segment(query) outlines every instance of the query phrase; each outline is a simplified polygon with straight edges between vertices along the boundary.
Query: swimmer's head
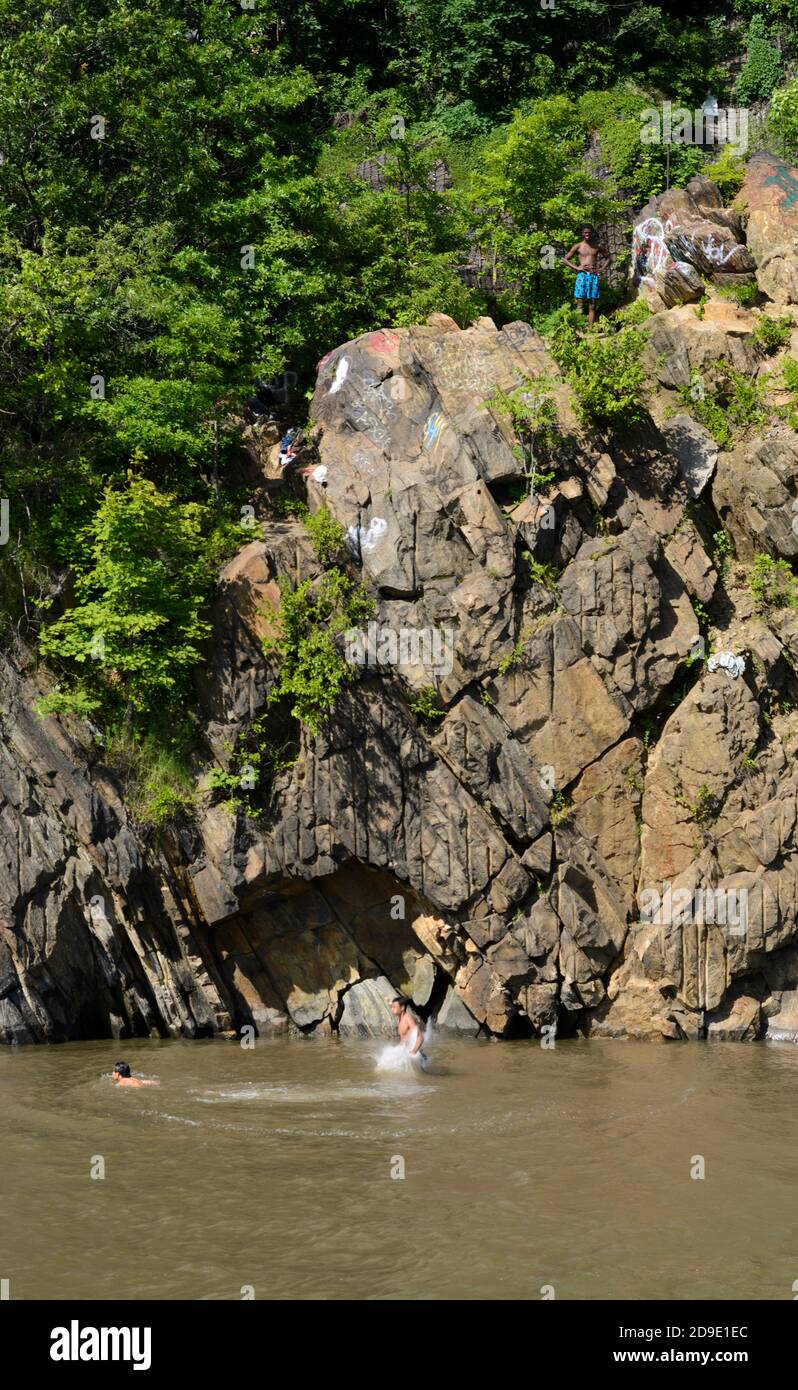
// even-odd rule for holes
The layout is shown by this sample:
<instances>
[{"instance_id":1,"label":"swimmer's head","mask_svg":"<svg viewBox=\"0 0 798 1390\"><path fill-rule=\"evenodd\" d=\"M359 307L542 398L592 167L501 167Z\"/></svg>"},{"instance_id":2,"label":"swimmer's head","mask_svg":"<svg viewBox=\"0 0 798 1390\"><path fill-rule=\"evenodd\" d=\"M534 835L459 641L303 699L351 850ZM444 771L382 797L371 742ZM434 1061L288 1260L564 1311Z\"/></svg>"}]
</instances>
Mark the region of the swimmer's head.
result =
<instances>
[{"instance_id":1,"label":"swimmer's head","mask_svg":"<svg viewBox=\"0 0 798 1390\"><path fill-rule=\"evenodd\" d=\"M409 1006L409 1000L403 996L396 996L392 1001L390 1007L391 1011L395 1016L399 1016L406 1011Z\"/></svg>"},{"instance_id":2,"label":"swimmer's head","mask_svg":"<svg viewBox=\"0 0 798 1390\"><path fill-rule=\"evenodd\" d=\"M123 1061L115 1063L113 1071L113 1078L116 1079L118 1077L125 1078L129 1078L131 1075L129 1064Z\"/></svg>"}]
</instances>

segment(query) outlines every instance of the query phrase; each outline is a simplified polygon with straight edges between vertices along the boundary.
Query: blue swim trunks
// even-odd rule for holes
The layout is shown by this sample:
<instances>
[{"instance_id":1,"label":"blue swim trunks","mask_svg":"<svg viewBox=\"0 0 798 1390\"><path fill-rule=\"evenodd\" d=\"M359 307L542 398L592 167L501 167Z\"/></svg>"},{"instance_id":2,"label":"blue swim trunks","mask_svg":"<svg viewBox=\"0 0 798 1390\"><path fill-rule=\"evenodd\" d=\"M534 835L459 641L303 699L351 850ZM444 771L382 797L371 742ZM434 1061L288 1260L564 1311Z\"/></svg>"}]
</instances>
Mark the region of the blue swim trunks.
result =
<instances>
[{"instance_id":1,"label":"blue swim trunks","mask_svg":"<svg viewBox=\"0 0 798 1390\"><path fill-rule=\"evenodd\" d=\"M594 301L599 299L599 277L597 273L587 272L579 272L577 276L574 293L574 298Z\"/></svg>"}]
</instances>

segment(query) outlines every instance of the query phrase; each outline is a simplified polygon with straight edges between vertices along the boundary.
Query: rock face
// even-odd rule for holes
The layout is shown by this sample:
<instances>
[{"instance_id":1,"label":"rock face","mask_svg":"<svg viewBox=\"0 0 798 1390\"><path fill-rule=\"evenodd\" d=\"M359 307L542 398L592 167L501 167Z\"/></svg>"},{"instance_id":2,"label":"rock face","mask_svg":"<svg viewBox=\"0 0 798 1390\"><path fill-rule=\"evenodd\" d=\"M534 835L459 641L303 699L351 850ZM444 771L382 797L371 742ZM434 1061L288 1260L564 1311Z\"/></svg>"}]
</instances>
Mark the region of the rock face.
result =
<instances>
[{"instance_id":1,"label":"rock face","mask_svg":"<svg viewBox=\"0 0 798 1390\"><path fill-rule=\"evenodd\" d=\"M749 247L756 260L756 278L761 289L778 305L798 304L798 169L769 154L762 153L753 156L749 162L739 199L746 212L746 233Z\"/></svg>"},{"instance_id":2,"label":"rock face","mask_svg":"<svg viewBox=\"0 0 798 1390\"><path fill-rule=\"evenodd\" d=\"M652 309L661 310L698 300L704 292L704 276L721 285L731 277L750 276L755 268L754 256L743 240L743 229L739 215L723 207L717 187L710 179L699 176L690 181L686 189L672 189L652 199L639 214L633 230L632 273Z\"/></svg>"},{"instance_id":3,"label":"rock face","mask_svg":"<svg viewBox=\"0 0 798 1390\"><path fill-rule=\"evenodd\" d=\"M88 766L87 755L53 720L40 725L31 711L41 691L4 658L0 664L2 735L0 753L0 1037L11 1042L120 1035L164 1030L196 1037L230 1025L228 1010L177 880L166 860L144 853L113 784L102 766Z\"/></svg>"},{"instance_id":4,"label":"rock face","mask_svg":"<svg viewBox=\"0 0 798 1390\"><path fill-rule=\"evenodd\" d=\"M752 430L721 452L677 392L720 358L748 377L761 368L752 314L710 297L702 318L670 296L672 266L685 281L747 272L752 264L738 215L722 207L714 186L699 178L643 211L662 223L662 259L650 265L659 311L644 327L653 387L647 427L608 443L577 428L567 388L531 327L482 319L464 331L442 314L417 327L376 331L336 348L320 362L309 430L312 465L294 480L314 512L325 506L347 536L349 569L375 600L368 640L328 723L315 738L292 722L284 737L297 754L260 789L259 811L206 789L195 820L154 839L134 824L86 732L33 716L39 686L23 657L4 661L0 766L0 1037L15 1042L155 1032L190 1036L252 1024L260 1033L333 1032L359 1038L393 1031L388 999L401 992L445 1035L531 1036L546 1028L608 1036L729 1039L798 1036L798 779L793 767L798 738L789 721L798 626L791 608L758 614L743 575L720 573L712 552L712 528L727 527L742 566L760 550L789 558L797 553L798 437L785 421ZM301 521L268 519L221 574L207 661L196 685L208 758L229 771L234 747L268 711L278 667L263 641L279 618L282 585L319 581L323 566ZM533 492L501 393L548 393L558 420L543 492ZM701 661L710 613L713 662Z\"/></svg>"}]
</instances>

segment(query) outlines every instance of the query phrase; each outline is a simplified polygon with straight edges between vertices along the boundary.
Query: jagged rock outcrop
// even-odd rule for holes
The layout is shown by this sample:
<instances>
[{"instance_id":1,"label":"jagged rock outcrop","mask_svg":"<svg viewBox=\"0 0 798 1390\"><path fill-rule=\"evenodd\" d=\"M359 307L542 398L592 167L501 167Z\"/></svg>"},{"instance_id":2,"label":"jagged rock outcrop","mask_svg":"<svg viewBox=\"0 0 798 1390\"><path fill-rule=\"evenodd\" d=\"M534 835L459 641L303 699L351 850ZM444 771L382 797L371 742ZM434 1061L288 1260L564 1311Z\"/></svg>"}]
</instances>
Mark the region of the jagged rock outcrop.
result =
<instances>
[{"instance_id":1,"label":"jagged rock outcrop","mask_svg":"<svg viewBox=\"0 0 798 1390\"><path fill-rule=\"evenodd\" d=\"M749 162L738 200L744 210L748 245L756 261L756 279L762 291L778 305L798 304L798 242L796 238L796 217L798 213L798 168L787 164L781 159L764 152L753 155Z\"/></svg>"},{"instance_id":2,"label":"jagged rock outcrop","mask_svg":"<svg viewBox=\"0 0 798 1390\"><path fill-rule=\"evenodd\" d=\"M792 502L798 495L798 438L786 420L749 430L732 448L720 450L679 391L721 359L749 377L762 369L753 314L710 297L700 318L689 304L668 308L666 255L706 286L722 275L747 275L753 265L738 214L722 207L715 186L700 178L643 211L662 222L663 265L653 271L658 312L644 327L652 385L649 422L610 441L579 428L564 381L533 328L483 319L464 331L443 314L413 328L383 329L337 347L320 361L308 435L309 465L293 479L315 511L325 506L347 534L350 572L364 583L376 604L367 652L321 733L283 731L296 756L275 772L256 811L202 780L197 819L154 839L134 824L89 738L33 715L39 683L22 659L2 665L0 1035L9 1042L156 1031L192 1036L251 1023L260 1033L301 1031L366 1037L391 1029L388 997L401 991L450 1035L527 1036L547 1027L611 1036L744 1039L798 1035L798 787L793 768L798 736L788 723L798 631L793 611L757 613L741 567L760 549L791 558L797 551ZM323 569L302 521L266 518L221 575L208 658L196 684L207 756L230 775L233 749L270 710L279 659L265 640L278 624L282 585L317 581ZM547 393L558 415L548 481L534 493L501 396L514 389ZM722 522L735 540L739 569L721 578L711 530ZM414 701L433 686L439 710Z\"/></svg>"},{"instance_id":3,"label":"jagged rock outcrop","mask_svg":"<svg viewBox=\"0 0 798 1390\"><path fill-rule=\"evenodd\" d=\"M708 178L698 175L683 189L674 188L653 198L640 212L634 227L632 273L651 308L655 311L697 301L705 291L705 278L722 285L749 278L755 267L754 255L744 241L740 216L733 210L724 208L717 186Z\"/></svg>"},{"instance_id":4,"label":"jagged rock outcrop","mask_svg":"<svg viewBox=\"0 0 798 1390\"><path fill-rule=\"evenodd\" d=\"M91 767L86 748L79 745L52 719L40 724L33 711L42 689L4 657L0 662L2 701L0 763L0 1039L15 1042L168 1031L196 1037L230 1025L230 1017L177 880L167 861L143 849L110 777L100 763Z\"/></svg>"}]
</instances>

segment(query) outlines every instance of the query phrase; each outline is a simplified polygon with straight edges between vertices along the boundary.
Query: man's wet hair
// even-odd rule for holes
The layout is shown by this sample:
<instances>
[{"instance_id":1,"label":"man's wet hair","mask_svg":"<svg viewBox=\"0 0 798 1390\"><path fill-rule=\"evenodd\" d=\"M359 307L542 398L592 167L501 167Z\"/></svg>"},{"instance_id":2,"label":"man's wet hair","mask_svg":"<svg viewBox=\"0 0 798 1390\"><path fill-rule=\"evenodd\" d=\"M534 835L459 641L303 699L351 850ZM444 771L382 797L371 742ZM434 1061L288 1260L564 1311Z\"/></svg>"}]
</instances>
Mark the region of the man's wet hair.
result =
<instances>
[{"instance_id":1,"label":"man's wet hair","mask_svg":"<svg viewBox=\"0 0 798 1390\"><path fill-rule=\"evenodd\" d=\"M409 1008L410 1002L407 997L398 995L393 998L392 1003L398 1004L405 1009Z\"/></svg>"},{"instance_id":2,"label":"man's wet hair","mask_svg":"<svg viewBox=\"0 0 798 1390\"><path fill-rule=\"evenodd\" d=\"M129 1064L123 1061L115 1063L114 1068L114 1072L115 1072L126 1078L131 1076Z\"/></svg>"}]
</instances>

